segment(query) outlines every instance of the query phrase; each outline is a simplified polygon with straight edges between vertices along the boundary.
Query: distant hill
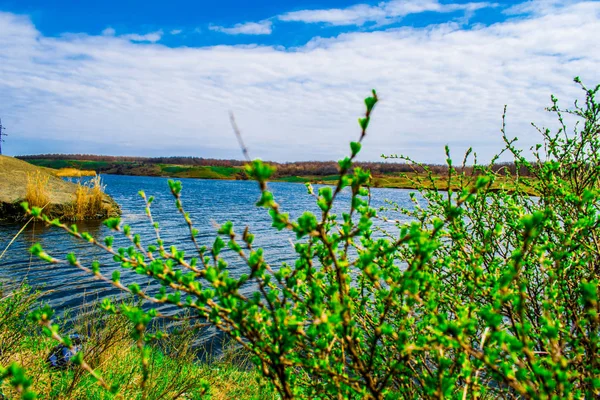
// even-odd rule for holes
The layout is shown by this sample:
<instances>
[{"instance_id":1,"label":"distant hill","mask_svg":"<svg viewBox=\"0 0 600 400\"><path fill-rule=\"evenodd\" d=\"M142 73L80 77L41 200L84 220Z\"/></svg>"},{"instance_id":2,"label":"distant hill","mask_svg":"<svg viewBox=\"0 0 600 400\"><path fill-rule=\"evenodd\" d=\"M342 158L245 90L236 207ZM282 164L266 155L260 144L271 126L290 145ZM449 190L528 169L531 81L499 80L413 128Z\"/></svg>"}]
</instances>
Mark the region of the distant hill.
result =
<instances>
[{"instance_id":1,"label":"distant hill","mask_svg":"<svg viewBox=\"0 0 600 400\"><path fill-rule=\"evenodd\" d=\"M209 179L247 179L242 168L245 162L240 160L215 159L196 157L145 157L111 156L80 154L44 154L40 155L29 155L17 157L37 165L56 169L63 168L75 168L111 174L180 177L191 177ZM303 161L283 163L268 162L278 168L273 178L286 180L290 178L307 176L320 177L331 176L338 173L338 164L334 161ZM423 168L403 162L358 162L354 165L370 170L374 176L390 175L404 173L420 173L424 172ZM425 164L434 173L440 175L447 173L447 166L438 164ZM507 170L513 175L516 171L515 165L510 163L500 163L493 166L495 170ZM473 167L467 166L465 172L470 172ZM522 170L520 174L525 174L526 170Z\"/></svg>"},{"instance_id":2,"label":"distant hill","mask_svg":"<svg viewBox=\"0 0 600 400\"><path fill-rule=\"evenodd\" d=\"M70 155L46 154L18 157L38 166L57 170L67 168L85 171L94 171L98 173L123 175L230 180L244 180L248 179L243 167L245 162L238 160L223 160L192 157L121 157L78 154ZM356 162L355 166L369 170L372 176L371 187L413 189L421 187L436 187L441 190L448 189L448 169L446 165L429 164L421 166L406 163L378 162ZM339 169L338 163L333 161L308 161L306 162L270 163L277 168L271 180L278 181L302 183L335 184L338 179ZM511 187L513 178L504 175L508 171L513 177L516 171L515 164L494 164L493 169L500 172L494 188ZM454 167L459 172L463 172L472 179L478 174L471 165L464 167ZM451 187L457 187L456 174L454 176ZM432 172L431 180L425 172L425 168Z\"/></svg>"}]
</instances>

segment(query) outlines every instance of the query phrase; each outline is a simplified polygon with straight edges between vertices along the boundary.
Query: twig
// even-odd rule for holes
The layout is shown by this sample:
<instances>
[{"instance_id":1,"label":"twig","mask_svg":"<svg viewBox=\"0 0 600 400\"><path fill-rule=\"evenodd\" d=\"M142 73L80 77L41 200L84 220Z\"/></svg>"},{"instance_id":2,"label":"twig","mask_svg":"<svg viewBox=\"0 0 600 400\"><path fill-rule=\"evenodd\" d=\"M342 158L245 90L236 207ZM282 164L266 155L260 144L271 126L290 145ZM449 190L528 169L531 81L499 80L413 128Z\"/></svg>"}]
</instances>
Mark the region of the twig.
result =
<instances>
[{"instance_id":1,"label":"twig","mask_svg":"<svg viewBox=\"0 0 600 400\"><path fill-rule=\"evenodd\" d=\"M9 243L4 250L0 255L0 258L1 260L8 249L18 237L24 230L31 221L34 220L35 217L31 217L23 226L20 230L13 238ZM42 210L51 203L49 201L47 204L42 207Z\"/></svg>"},{"instance_id":2,"label":"twig","mask_svg":"<svg viewBox=\"0 0 600 400\"><path fill-rule=\"evenodd\" d=\"M246 160L247 161L251 161L249 154L248 149L245 145L240 131L236 123L235 117L232 111L230 111L230 120L232 127L233 130L236 136L242 151Z\"/></svg>"}]
</instances>

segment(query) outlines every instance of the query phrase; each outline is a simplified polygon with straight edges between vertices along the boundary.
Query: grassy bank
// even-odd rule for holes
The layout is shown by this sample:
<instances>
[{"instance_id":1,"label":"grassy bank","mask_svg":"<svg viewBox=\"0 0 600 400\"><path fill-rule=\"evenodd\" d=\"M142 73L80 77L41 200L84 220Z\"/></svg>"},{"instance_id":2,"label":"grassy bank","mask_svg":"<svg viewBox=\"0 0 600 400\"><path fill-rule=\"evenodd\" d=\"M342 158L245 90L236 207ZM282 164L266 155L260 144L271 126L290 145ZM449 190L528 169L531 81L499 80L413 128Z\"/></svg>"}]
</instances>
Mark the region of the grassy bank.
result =
<instances>
[{"instance_id":1,"label":"grassy bank","mask_svg":"<svg viewBox=\"0 0 600 400\"><path fill-rule=\"evenodd\" d=\"M248 359L235 350L227 349L221 358L211 358L202 362L198 362L198 350L192 344L195 332L191 329L182 329L183 333L158 340L149 344L149 377L147 385L147 399L198 399L202 398L223 399L271 399L276 397L257 385L257 374L250 369ZM60 370L51 368L46 360L57 342L43 335L39 327L26 318L29 311L39 305L39 295L25 286L12 291L0 293L0 366L6 367L15 362L22 366L31 381L30 390L37 393L39 399L102 399L110 397L87 372L78 367ZM117 315L107 315L90 306L75 318L71 329L61 331L61 335L76 333L85 338L83 349L86 361L110 384L120 386L116 398L135 399L142 397L140 386L142 375L139 350L131 336L132 326L124 317ZM0 387L0 399L20 398L19 394L6 380Z\"/></svg>"},{"instance_id":2,"label":"grassy bank","mask_svg":"<svg viewBox=\"0 0 600 400\"><path fill-rule=\"evenodd\" d=\"M79 176L101 172L107 174L111 174L141 176L155 176L185 178L212 179L245 179L245 175L243 171L243 167L237 166L194 166L173 164L155 163L144 163L124 161L98 161L76 160L63 160L45 159L27 159L26 161L34 165L51 169L56 170L59 176ZM81 175L73 175L74 170L76 173Z\"/></svg>"}]
</instances>

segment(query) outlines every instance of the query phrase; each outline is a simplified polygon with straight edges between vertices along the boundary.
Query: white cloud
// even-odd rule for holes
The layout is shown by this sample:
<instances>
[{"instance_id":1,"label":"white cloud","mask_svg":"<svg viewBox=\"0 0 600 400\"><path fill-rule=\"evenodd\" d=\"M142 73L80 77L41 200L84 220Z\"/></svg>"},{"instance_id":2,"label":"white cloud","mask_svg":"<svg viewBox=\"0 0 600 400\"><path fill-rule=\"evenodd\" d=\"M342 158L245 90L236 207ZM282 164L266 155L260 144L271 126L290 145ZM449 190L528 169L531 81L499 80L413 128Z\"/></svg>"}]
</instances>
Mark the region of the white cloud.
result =
<instances>
[{"instance_id":1,"label":"white cloud","mask_svg":"<svg viewBox=\"0 0 600 400\"><path fill-rule=\"evenodd\" d=\"M172 35L178 35L182 33L184 31L181 29L174 29L169 32Z\"/></svg>"},{"instance_id":2,"label":"white cloud","mask_svg":"<svg viewBox=\"0 0 600 400\"><path fill-rule=\"evenodd\" d=\"M208 27L211 30L221 32L227 34L234 35L238 35L242 34L247 35L270 35L272 32L272 21L267 20L259 22L249 22L245 23L237 24L232 27L228 28L220 26L216 26L212 25Z\"/></svg>"},{"instance_id":3,"label":"white cloud","mask_svg":"<svg viewBox=\"0 0 600 400\"><path fill-rule=\"evenodd\" d=\"M289 22L321 23L324 22L334 25L361 25L368 21L373 21L385 19L389 16L381 7L360 4L343 9L328 9L306 10L295 11L280 15L278 19L282 21Z\"/></svg>"},{"instance_id":4,"label":"white cloud","mask_svg":"<svg viewBox=\"0 0 600 400\"><path fill-rule=\"evenodd\" d=\"M136 34L136 33L120 35L121 38L135 42L149 42L153 43L157 42L161 39L163 35L163 30L157 31L145 34Z\"/></svg>"},{"instance_id":5,"label":"white cloud","mask_svg":"<svg viewBox=\"0 0 600 400\"><path fill-rule=\"evenodd\" d=\"M163 35L163 31L159 29L159 31L147 33L148 34L135 34L137 33L119 35L119 37L123 39L135 42L149 42L153 43L157 42L161 39ZM108 27L101 32L102 36L116 36L116 31L113 27ZM171 31L171 34L175 34L182 32L180 31ZM174 33L173 32L178 32Z\"/></svg>"},{"instance_id":6,"label":"white cloud","mask_svg":"<svg viewBox=\"0 0 600 400\"><path fill-rule=\"evenodd\" d=\"M595 32L600 32L600 2L589 1L558 8L551 13L524 15L493 25L467 29L458 24L345 34L331 39L316 39L307 45L289 50L265 46L221 46L197 48L170 48L159 44L130 42L119 37L78 35L44 37L27 18L0 12L0 111L11 136L3 149L9 154L52 152L159 155L183 154L210 157L241 158L228 118L228 111L233 109L252 156L278 160L336 159L348 153L348 142L358 137L357 119L364 107L362 100L372 88L377 88L381 98L361 154L366 159L377 159L380 153L406 153L419 160L443 162L443 145L449 143L455 155L472 144L482 161L488 158L502 146L499 131L504 103L509 105L507 133L520 136L523 148L539 140L529 122L547 123L549 116L542 108L548 105L551 92L566 103L581 94L571 80L577 74L591 86L600 82L600 59Z\"/></svg>"},{"instance_id":7,"label":"white cloud","mask_svg":"<svg viewBox=\"0 0 600 400\"><path fill-rule=\"evenodd\" d=\"M504 14L511 15L527 14L534 15L545 15L556 11L557 8L565 7L573 5L579 2L581 0L530 0L516 4L504 10Z\"/></svg>"},{"instance_id":8,"label":"white cloud","mask_svg":"<svg viewBox=\"0 0 600 400\"><path fill-rule=\"evenodd\" d=\"M443 4L436 0L392 0L373 6L365 4L359 4L341 9L328 9L302 10L290 12L278 16L278 20L289 22L320 23L327 23L333 25L362 25L368 22L375 22L381 24L392 22L407 15L428 12L446 13L459 11L472 12L482 8L495 7L497 4L484 2L458 3Z\"/></svg>"},{"instance_id":9,"label":"white cloud","mask_svg":"<svg viewBox=\"0 0 600 400\"><path fill-rule=\"evenodd\" d=\"M115 29L112 28L112 27L108 27L102 31L102 35L105 36L114 36L116 33Z\"/></svg>"}]
</instances>

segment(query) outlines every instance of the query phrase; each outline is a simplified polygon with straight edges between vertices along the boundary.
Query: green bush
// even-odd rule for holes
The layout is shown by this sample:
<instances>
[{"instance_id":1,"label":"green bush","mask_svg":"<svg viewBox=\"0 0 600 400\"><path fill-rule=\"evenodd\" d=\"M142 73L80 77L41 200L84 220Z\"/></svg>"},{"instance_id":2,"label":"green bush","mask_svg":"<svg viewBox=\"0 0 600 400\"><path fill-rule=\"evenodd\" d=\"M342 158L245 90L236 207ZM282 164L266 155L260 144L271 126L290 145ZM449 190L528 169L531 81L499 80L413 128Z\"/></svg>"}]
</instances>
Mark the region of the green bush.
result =
<instances>
[{"instance_id":1,"label":"green bush","mask_svg":"<svg viewBox=\"0 0 600 400\"><path fill-rule=\"evenodd\" d=\"M585 94L585 102L569 110L560 109L555 99L549 110L559 117L558 133L540 128L543 143L533 148L534 162L503 131L506 146L502 153L512 154L518 167L525 166L537 179L522 181L518 174L511 192L490 189L498 176L487 165L476 165L474 176L466 176L455 169L447 148L449 171L447 192L423 189L412 211L394 207L399 213L412 217L409 223L383 219L369 201L370 172L352 166L366 133L377 96L366 98L366 115L358 120L362 131L358 142L351 143L351 155L338 163L340 176L335 187L307 188L322 212L318 215L307 212L293 221L269 191L267 181L275 170L259 161L250 162L245 171L259 183L261 195L257 205L268 209L275 229L295 232L295 263L270 266L262 250L253 246L254 237L248 228L238 233L229 221L218 229L219 236L210 247L196 241L197 231L180 201L181 182L169 182L176 206L189 228L197 253L193 258L174 247L167 247L151 214L152 198L146 198L146 212L157 233L156 244L145 248L139 237L117 219L105 221L108 227L132 240L129 248L113 249L111 237L102 242L54 220L46 222L107 251L128 272L150 276L163 284L160 293L152 297L137 285L123 286L118 272L106 277L98 264L82 265L73 253L67 256L67 262L153 305L172 303L230 336L246 349L266 382L285 399L306 398L394 399L399 398L597 398L600 394L599 312L600 220L598 197L599 159L599 105L595 98L600 87L590 90L577 81ZM119 309L106 299L102 308L127 315L134 324L143 366L146 328L158 311L128 307ZM236 279L229 274L228 267L232 253L247 264L247 273ZM332 215L332 208L343 189L352 194L343 215ZM37 312L35 319L55 335L48 313ZM566 113L581 121L571 133L563 123ZM34 245L31 252L52 263L61 262ZM249 282L258 289L250 296L243 295L239 288ZM529 186L540 197L530 197L521 185ZM392 229L377 228L373 221L380 219ZM459 182L459 190L452 189L450 182ZM29 212L43 219L38 208ZM469 162L470 150L462 163Z\"/></svg>"}]
</instances>

